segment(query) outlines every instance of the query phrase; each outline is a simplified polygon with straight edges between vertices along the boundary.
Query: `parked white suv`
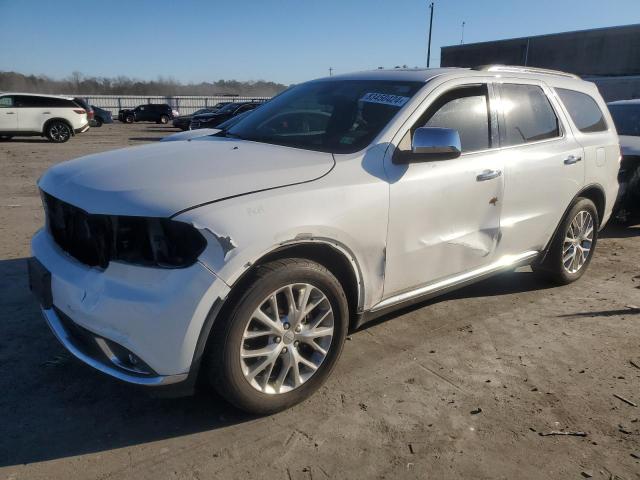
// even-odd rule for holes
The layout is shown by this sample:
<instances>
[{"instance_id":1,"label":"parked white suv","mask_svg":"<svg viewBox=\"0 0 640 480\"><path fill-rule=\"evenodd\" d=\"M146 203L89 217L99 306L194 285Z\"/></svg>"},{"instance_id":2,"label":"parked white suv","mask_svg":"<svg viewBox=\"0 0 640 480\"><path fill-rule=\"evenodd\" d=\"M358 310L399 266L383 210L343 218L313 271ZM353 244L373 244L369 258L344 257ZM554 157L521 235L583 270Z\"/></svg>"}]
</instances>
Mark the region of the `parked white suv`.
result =
<instances>
[{"instance_id":1,"label":"parked white suv","mask_svg":"<svg viewBox=\"0 0 640 480\"><path fill-rule=\"evenodd\" d=\"M66 97L49 95L18 93L1 93L0 98L0 139L9 139L15 136L45 136L53 142L60 143L68 141L74 134L83 132L89 129L89 124L86 110L74 102L72 97Z\"/></svg>"},{"instance_id":2,"label":"parked white suv","mask_svg":"<svg viewBox=\"0 0 640 480\"><path fill-rule=\"evenodd\" d=\"M201 374L231 403L250 412L271 413L301 401L324 383L339 357L347 332L376 316L520 265L531 264L536 274L561 284L574 281L584 273L593 255L599 231L608 220L616 197L620 150L613 122L595 86L565 73L506 67L481 69L382 70L320 79L293 87L236 124L212 136L118 150L66 162L52 168L39 180L48 224L33 237L29 279L51 330L74 355L101 371L131 383L154 386L177 384L190 388ZM292 121L286 112L308 112Z\"/></svg>"}]
</instances>

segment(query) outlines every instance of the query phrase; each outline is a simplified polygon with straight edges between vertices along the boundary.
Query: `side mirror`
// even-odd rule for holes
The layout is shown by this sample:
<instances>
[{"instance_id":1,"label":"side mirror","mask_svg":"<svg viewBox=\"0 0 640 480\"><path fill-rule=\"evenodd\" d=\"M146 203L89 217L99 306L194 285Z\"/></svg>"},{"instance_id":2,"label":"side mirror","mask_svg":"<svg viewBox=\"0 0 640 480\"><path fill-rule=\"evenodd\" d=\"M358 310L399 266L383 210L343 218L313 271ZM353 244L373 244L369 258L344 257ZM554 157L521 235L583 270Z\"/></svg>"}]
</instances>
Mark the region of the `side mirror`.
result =
<instances>
[{"instance_id":1,"label":"side mirror","mask_svg":"<svg viewBox=\"0 0 640 480\"><path fill-rule=\"evenodd\" d=\"M414 154L429 155L433 155L434 159L444 159L457 158L461 153L461 143L458 131L453 129L430 127L417 128L412 139L412 151Z\"/></svg>"}]
</instances>

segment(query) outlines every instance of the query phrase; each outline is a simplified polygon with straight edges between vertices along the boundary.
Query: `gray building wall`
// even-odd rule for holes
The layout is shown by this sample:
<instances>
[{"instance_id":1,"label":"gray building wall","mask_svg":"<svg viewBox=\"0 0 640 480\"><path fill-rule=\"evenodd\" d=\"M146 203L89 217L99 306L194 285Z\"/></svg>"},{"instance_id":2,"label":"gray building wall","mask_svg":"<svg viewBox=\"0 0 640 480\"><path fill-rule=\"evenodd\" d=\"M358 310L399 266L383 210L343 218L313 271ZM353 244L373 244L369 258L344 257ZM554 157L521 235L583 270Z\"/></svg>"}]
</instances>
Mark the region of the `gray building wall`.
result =
<instances>
[{"instance_id":1,"label":"gray building wall","mask_svg":"<svg viewBox=\"0 0 640 480\"><path fill-rule=\"evenodd\" d=\"M570 32L460 45L441 47L441 67L471 67L489 64L519 65L554 69L570 72L586 78L597 83L606 101L640 97L640 24Z\"/></svg>"},{"instance_id":2,"label":"gray building wall","mask_svg":"<svg viewBox=\"0 0 640 480\"><path fill-rule=\"evenodd\" d=\"M640 24L527 37L478 43L441 47L441 67L468 67L496 63L512 65L523 65L562 70L581 75L603 76L624 75L640 75Z\"/></svg>"}]
</instances>

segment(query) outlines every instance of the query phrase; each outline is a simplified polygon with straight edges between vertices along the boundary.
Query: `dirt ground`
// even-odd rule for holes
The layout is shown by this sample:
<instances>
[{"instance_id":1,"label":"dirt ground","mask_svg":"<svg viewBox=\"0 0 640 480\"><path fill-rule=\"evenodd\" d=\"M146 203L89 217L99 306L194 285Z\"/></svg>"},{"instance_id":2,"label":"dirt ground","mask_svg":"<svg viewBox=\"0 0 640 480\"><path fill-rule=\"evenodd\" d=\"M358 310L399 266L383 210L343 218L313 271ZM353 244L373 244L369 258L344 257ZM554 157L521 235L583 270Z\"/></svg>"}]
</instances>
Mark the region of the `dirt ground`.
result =
<instances>
[{"instance_id":1,"label":"dirt ground","mask_svg":"<svg viewBox=\"0 0 640 480\"><path fill-rule=\"evenodd\" d=\"M160 399L104 376L70 357L49 332L27 287L25 259L29 254L29 238L42 225L43 217L35 182L50 165L85 154L153 141L176 130L152 124L112 125L93 129L60 146L35 138L0 143L0 479L139 479L281 478L285 479L368 478L581 479L640 479L640 227L605 229L588 273L577 283L561 288L538 284L528 269L506 274L388 317L350 336L341 359L329 382L309 401L275 416L260 418L243 415L209 392L185 399ZM551 431L585 432L586 436L540 436Z\"/></svg>"}]
</instances>

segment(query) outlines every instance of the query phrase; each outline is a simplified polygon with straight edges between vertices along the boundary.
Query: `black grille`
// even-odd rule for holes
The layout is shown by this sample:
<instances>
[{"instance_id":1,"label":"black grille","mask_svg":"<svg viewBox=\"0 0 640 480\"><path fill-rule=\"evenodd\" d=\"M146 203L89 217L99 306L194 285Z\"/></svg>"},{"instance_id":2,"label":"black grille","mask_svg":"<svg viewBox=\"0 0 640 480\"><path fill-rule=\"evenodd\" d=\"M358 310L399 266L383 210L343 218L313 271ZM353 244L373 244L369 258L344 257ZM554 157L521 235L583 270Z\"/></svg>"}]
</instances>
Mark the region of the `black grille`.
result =
<instances>
[{"instance_id":1,"label":"black grille","mask_svg":"<svg viewBox=\"0 0 640 480\"><path fill-rule=\"evenodd\" d=\"M84 264L91 266L107 267L109 260L113 235L113 231L110 216L89 214L83 210L43 192L48 228L56 243L66 252Z\"/></svg>"}]
</instances>

